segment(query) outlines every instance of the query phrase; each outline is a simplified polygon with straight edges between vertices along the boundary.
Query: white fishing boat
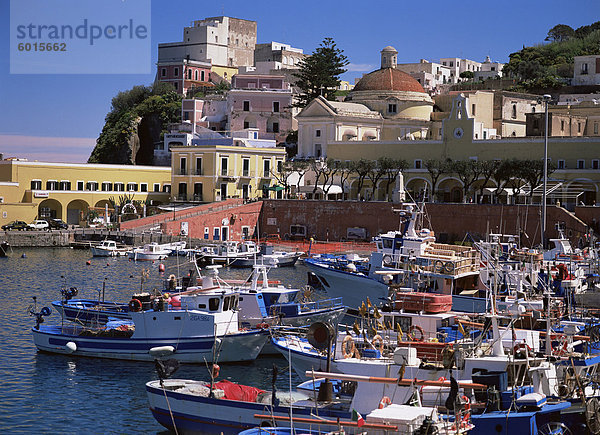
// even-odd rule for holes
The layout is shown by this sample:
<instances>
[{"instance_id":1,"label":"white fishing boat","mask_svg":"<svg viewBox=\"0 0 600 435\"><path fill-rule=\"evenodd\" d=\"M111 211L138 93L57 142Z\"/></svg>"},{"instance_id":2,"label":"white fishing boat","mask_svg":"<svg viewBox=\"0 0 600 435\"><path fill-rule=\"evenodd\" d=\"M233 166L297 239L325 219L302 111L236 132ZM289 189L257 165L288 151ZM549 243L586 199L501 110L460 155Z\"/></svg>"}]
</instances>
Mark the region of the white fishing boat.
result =
<instances>
[{"instance_id":1,"label":"white fishing boat","mask_svg":"<svg viewBox=\"0 0 600 435\"><path fill-rule=\"evenodd\" d=\"M132 249L125 247L119 247L115 241L111 240L103 240L100 244L91 246L91 252L94 257L103 257L126 256Z\"/></svg>"},{"instance_id":2,"label":"white fishing boat","mask_svg":"<svg viewBox=\"0 0 600 435\"><path fill-rule=\"evenodd\" d=\"M238 314L238 293L233 290L209 285L210 277L205 277L206 284L201 288L190 288L187 293L174 300L159 298L147 301L132 299L129 304L129 319L119 319L94 327L69 322L53 325L38 323L32 330L35 345L41 351L82 356L119 359L150 361L157 356L171 355L181 362L201 363L207 361L252 361L258 356L268 339L268 333L261 329L240 329Z\"/></svg>"},{"instance_id":3,"label":"white fishing boat","mask_svg":"<svg viewBox=\"0 0 600 435\"><path fill-rule=\"evenodd\" d=\"M199 264L219 264L230 265L234 260L241 259L252 259L259 254L259 250L255 242L251 241L238 242L236 241L227 241L217 245L204 246L196 252L196 259Z\"/></svg>"},{"instance_id":4,"label":"white fishing boat","mask_svg":"<svg viewBox=\"0 0 600 435\"><path fill-rule=\"evenodd\" d=\"M172 250L171 248L164 245L160 245L154 242L145 245L140 248L136 248L132 251L128 253L129 258L136 261L138 260L147 261L154 261L163 259L167 258L170 254Z\"/></svg>"}]
</instances>

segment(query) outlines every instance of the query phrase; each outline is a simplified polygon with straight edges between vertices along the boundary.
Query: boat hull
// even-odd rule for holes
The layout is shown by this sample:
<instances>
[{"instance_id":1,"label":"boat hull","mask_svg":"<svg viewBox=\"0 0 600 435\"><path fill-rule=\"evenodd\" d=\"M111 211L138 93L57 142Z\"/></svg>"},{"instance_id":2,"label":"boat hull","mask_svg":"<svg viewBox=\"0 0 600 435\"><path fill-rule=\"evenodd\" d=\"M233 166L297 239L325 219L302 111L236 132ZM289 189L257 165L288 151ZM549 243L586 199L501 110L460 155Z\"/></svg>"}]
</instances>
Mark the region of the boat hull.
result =
<instances>
[{"instance_id":1,"label":"boat hull","mask_svg":"<svg viewBox=\"0 0 600 435\"><path fill-rule=\"evenodd\" d=\"M146 384L146 390L150 409L155 419L168 430L174 430L174 422L178 433L190 434L209 433L237 434L241 431L258 426L265 422L255 418L254 414L271 414L277 416L290 416L290 408L286 406L277 406L273 407L269 404L211 398L181 393L170 389L172 384L178 380L165 380L165 390L160 387L159 381L151 381ZM351 417L348 411L328 409L324 407L319 407L318 415L325 418L334 419L338 418L347 419ZM317 412L315 408L295 406L292 409L292 415L298 417L311 417L311 412ZM294 422L294 426L298 429L308 429L309 425L305 423ZM271 422L265 421L271 426Z\"/></svg>"},{"instance_id":2,"label":"boat hull","mask_svg":"<svg viewBox=\"0 0 600 435\"><path fill-rule=\"evenodd\" d=\"M275 265L278 267L290 267L295 265L301 254L295 254L290 256L280 257L276 257L273 263ZM253 258L239 258L232 261L228 266L239 268L249 268L254 266L255 262ZM262 264L271 265L270 259L262 256L258 256L255 263Z\"/></svg>"},{"instance_id":3,"label":"boat hull","mask_svg":"<svg viewBox=\"0 0 600 435\"><path fill-rule=\"evenodd\" d=\"M153 361L155 357L149 354L151 348L167 346L172 346L176 349L172 357L184 363L202 363L213 360L213 355L219 354L219 362L234 362L253 361L260 353L268 338L267 332L251 331L229 334L219 337L222 342L220 351L214 347L220 347L219 341L212 336L149 338L117 337L106 337L81 335L82 328L71 326L40 325L39 329L32 328L34 343L39 350L45 352L102 358L142 361ZM76 347L74 351L69 348L68 343L74 343Z\"/></svg>"},{"instance_id":4,"label":"boat hull","mask_svg":"<svg viewBox=\"0 0 600 435\"><path fill-rule=\"evenodd\" d=\"M388 300L389 291L387 285L365 275L360 275L338 270L334 270L320 264L309 261L305 261L305 265L317 276L323 285L324 289L330 297L341 297L344 305L353 308L359 308L368 297L371 302L377 304Z\"/></svg>"}]
</instances>

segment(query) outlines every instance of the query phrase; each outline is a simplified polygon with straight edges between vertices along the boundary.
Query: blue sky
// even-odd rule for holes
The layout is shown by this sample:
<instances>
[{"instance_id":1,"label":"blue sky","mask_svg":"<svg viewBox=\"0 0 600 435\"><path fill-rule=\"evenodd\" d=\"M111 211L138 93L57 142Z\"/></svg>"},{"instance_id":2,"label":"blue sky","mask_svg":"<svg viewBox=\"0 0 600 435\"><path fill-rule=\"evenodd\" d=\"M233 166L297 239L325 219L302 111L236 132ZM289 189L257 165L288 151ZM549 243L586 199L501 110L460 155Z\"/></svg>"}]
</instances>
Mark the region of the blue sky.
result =
<instances>
[{"instance_id":1,"label":"blue sky","mask_svg":"<svg viewBox=\"0 0 600 435\"><path fill-rule=\"evenodd\" d=\"M101 130L113 96L136 85L153 83L158 43L181 41L183 28L194 20L212 16L225 15L257 21L259 43L274 41L288 43L310 54L325 37L332 37L343 50L351 63L343 78L353 82L354 78L379 67L379 51L389 44L399 50L398 63L417 62L422 58L435 61L442 57L461 57L483 61L488 54L493 60L507 62L509 54L529 45L541 43L550 28L557 24L567 24L575 28L600 20L600 4L598 0L544 1L513 1L496 2L467 0L454 5L449 1L411 2L398 0L362 2L355 1L329 2L310 0L299 2L246 1L208 2L193 0L151 0L151 74L10 74L10 13L10 0L0 0L0 142L0 152L6 157L13 156L40 160L78 162L86 161ZM95 2L101 4L102 0L78 0ZM70 140L61 141L62 136Z\"/></svg>"}]
</instances>

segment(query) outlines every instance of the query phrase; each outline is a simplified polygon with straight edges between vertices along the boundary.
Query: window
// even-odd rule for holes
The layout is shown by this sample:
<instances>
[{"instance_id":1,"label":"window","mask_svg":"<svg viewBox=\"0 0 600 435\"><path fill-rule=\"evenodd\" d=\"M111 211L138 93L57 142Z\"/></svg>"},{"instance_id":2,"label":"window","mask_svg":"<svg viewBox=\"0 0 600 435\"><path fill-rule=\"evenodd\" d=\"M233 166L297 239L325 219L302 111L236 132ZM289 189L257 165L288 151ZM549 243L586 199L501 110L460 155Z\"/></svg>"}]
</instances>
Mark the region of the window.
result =
<instances>
[{"instance_id":1,"label":"window","mask_svg":"<svg viewBox=\"0 0 600 435\"><path fill-rule=\"evenodd\" d=\"M188 78L188 80L191 80L192 78L192 70L188 68L187 72Z\"/></svg>"},{"instance_id":2,"label":"window","mask_svg":"<svg viewBox=\"0 0 600 435\"><path fill-rule=\"evenodd\" d=\"M581 124L582 123L578 122L578 133L581 133Z\"/></svg>"},{"instance_id":3,"label":"window","mask_svg":"<svg viewBox=\"0 0 600 435\"><path fill-rule=\"evenodd\" d=\"M194 183L194 201L203 201L203 184L201 183Z\"/></svg>"},{"instance_id":4,"label":"window","mask_svg":"<svg viewBox=\"0 0 600 435\"><path fill-rule=\"evenodd\" d=\"M173 82L174 87L177 92L178 88L179 83L177 82Z\"/></svg>"},{"instance_id":5,"label":"window","mask_svg":"<svg viewBox=\"0 0 600 435\"><path fill-rule=\"evenodd\" d=\"M415 169L422 169L422 160L418 159L414 161L414 165Z\"/></svg>"},{"instance_id":6,"label":"window","mask_svg":"<svg viewBox=\"0 0 600 435\"><path fill-rule=\"evenodd\" d=\"M146 183L141 183L140 186L140 191L143 192L147 192L148 190L148 184Z\"/></svg>"},{"instance_id":7,"label":"window","mask_svg":"<svg viewBox=\"0 0 600 435\"><path fill-rule=\"evenodd\" d=\"M283 161L281 160L277 160L277 172L281 173L283 169Z\"/></svg>"},{"instance_id":8,"label":"window","mask_svg":"<svg viewBox=\"0 0 600 435\"><path fill-rule=\"evenodd\" d=\"M598 124L596 121L594 124L594 134L596 134L597 135L599 130L598 128Z\"/></svg>"},{"instance_id":9,"label":"window","mask_svg":"<svg viewBox=\"0 0 600 435\"><path fill-rule=\"evenodd\" d=\"M588 64L586 63L582 63L581 68L581 75L587 75L588 73Z\"/></svg>"},{"instance_id":10,"label":"window","mask_svg":"<svg viewBox=\"0 0 600 435\"><path fill-rule=\"evenodd\" d=\"M397 104L388 104L388 113L397 113Z\"/></svg>"},{"instance_id":11,"label":"window","mask_svg":"<svg viewBox=\"0 0 600 435\"><path fill-rule=\"evenodd\" d=\"M578 160L577 161L577 169L585 169L585 160L580 160L582 159Z\"/></svg>"},{"instance_id":12,"label":"window","mask_svg":"<svg viewBox=\"0 0 600 435\"><path fill-rule=\"evenodd\" d=\"M202 175L202 157L197 157L196 160L196 175Z\"/></svg>"},{"instance_id":13,"label":"window","mask_svg":"<svg viewBox=\"0 0 600 435\"><path fill-rule=\"evenodd\" d=\"M194 78L197 82L198 78L198 70L195 70L194 77Z\"/></svg>"},{"instance_id":14,"label":"window","mask_svg":"<svg viewBox=\"0 0 600 435\"><path fill-rule=\"evenodd\" d=\"M164 184L163 187L163 193L171 193L171 185L169 184Z\"/></svg>"},{"instance_id":15,"label":"window","mask_svg":"<svg viewBox=\"0 0 600 435\"><path fill-rule=\"evenodd\" d=\"M209 310L212 311L216 311L219 309L220 303L220 299L218 298L209 298Z\"/></svg>"},{"instance_id":16,"label":"window","mask_svg":"<svg viewBox=\"0 0 600 435\"><path fill-rule=\"evenodd\" d=\"M127 186L127 191L130 192L134 191L138 191L138 184L136 183L128 183Z\"/></svg>"},{"instance_id":17,"label":"window","mask_svg":"<svg viewBox=\"0 0 600 435\"><path fill-rule=\"evenodd\" d=\"M184 120L190 120L190 112L188 111L184 111L184 117L183 115Z\"/></svg>"},{"instance_id":18,"label":"window","mask_svg":"<svg viewBox=\"0 0 600 435\"><path fill-rule=\"evenodd\" d=\"M512 106L512 112L511 117L514 119L518 118L517 117L517 106L518 105L514 104Z\"/></svg>"},{"instance_id":19,"label":"window","mask_svg":"<svg viewBox=\"0 0 600 435\"><path fill-rule=\"evenodd\" d=\"M244 121L243 126L244 129L248 129L249 127L249 123L248 121Z\"/></svg>"},{"instance_id":20,"label":"window","mask_svg":"<svg viewBox=\"0 0 600 435\"><path fill-rule=\"evenodd\" d=\"M108 182L103 182L101 186L101 190L104 191L112 191L112 183Z\"/></svg>"},{"instance_id":21,"label":"window","mask_svg":"<svg viewBox=\"0 0 600 435\"><path fill-rule=\"evenodd\" d=\"M91 181L86 183L86 190L91 191L98 191L98 183L94 181Z\"/></svg>"},{"instance_id":22,"label":"window","mask_svg":"<svg viewBox=\"0 0 600 435\"><path fill-rule=\"evenodd\" d=\"M273 122L272 128L272 132L277 133L279 133L279 123L277 122Z\"/></svg>"},{"instance_id":23,"label":"window","mask_svg":"<svg viewBox=\"0 0 600 435\"><path fill-rule=\"evenodd\" d=\"M450 61L449 66L452 67L454 66L454 62L452 61Z\"/></svg>"},{"instance_id":24,"label":"window","mask_svg":"<svg viewBox=\"0 0 600 435\"><path fill-rule=\"evenodd\" d=\"M155 183L153 186L153 191L156 192L160 192L160 185L159 183Z\"/></svg>"},{"instance_id":25,"label":"window","mask_svg":"<svg viewBox=\"0 0 600 435\"><path fill-rule=\"evenodd\" d=\"M560 123L561 127L560 126L562 132L563 130L564 132L564 120L561 120L561 125Z\"/></svg>"},{"instance_id":26,"label":"window","mask_svg":"<svg viewBox=\"0 0 600 435\"><path fill-rule=\"evenodd\" d=\"M273 112L279 112L280 110L280 105L278 101L274 101L273 104Z\"/></svg>"},{"instance_id":27,"label":"window","mask_svg":"<svg viewBox=\"0 0 600 435\"><path fill-rule=\"evenodd\" d=\"M243 111L250 111L250 101L243 101Z\"/></svg>"},{"instance_id":28,"label":"window","mask_svg":"<svg viewBox=\"0 0 600 435\"><path fill-rule=\"evenodd\" d=\"M565 169L565 160L561 159L560 158L557 162L557 169Z\"/></svg>"},{"instance_id":29,"label":"window","mask_svg":"<svg viewBox=\"0 0 600 435\"><path fill-rule=\"evenodd\" d=\"M242 167L243 165L242 172L242 176L247 177L249 176L250 172L249 170L250 166L250 159L246 158L245 157L242 161Z\"/></svg>"},{"instance_id":30,"label":"window","mask_svg":"<svg viewBox=\"0 0 600 435\"><path fill-rule=\"evenodd\" d=\"M315 131L315 136L317 137L321 137L321 131L322 130L318 129L316 130Z\"/></svg>"},{"instance_id":31,"label":"window","mask_svg":"<svg viewBox=\"0 0 600 435\"><path fill-rule=\"evenodd\" d=\"M186 175L187 171L187 160L185 157L181 157L183 158L180 158L180 175Z\"/></svg>"},{"instance_id":32,"label":"window","mask_svg":"<svg viewBox=\"0 0 600 435\"><path fill-rule=\"evenodd\" d=\"M228 173L228 158L226 157L222 157L221 160L221 174L222 176L226 176Z\"/></svg>"},{"instance_id":33,"label":"window","mask_svg":"<svg viewBox=\"0 0 600 435\"><path fill-rule=\"evenodd\" d=\"M220 240L220 229L219 227L215 227L213 230L213 240Z\"/></svg>"},{"instance_id":34,"label":"window","mask_svg":"<svg viewBox=\"0 0 600 435\"><path fill-rule=\"evenodd\" d=\"M592 162L592 169L596 170L600 169L600 160L597 159L593 159Z\"/></svg>"},{"instance_id":35,"label":"window","mask_svg":"<svg viewBox=\"0 0 600 435\"><path fill-rule=\"evenodd\" d=\"M161 77L166 77L166 72L167 72L166 68L161 68Z\"/></svg>"},{"instance_id":36,"label":"window","mask_svg":"<svg viewBox=\"0 0 600 435\"><path fill-rule=\"evenodd\" d=\"M78 181L77 184L77 190L79 191L83 191L84 189L84 182L82 181Z\"/></svg>"},{"instance_id":37,"label":"window","mask_svg":"<svg viewBox=\"0 0 600 435\"><path fill-rule=\"evenodd\" d=\"M201 76L200 80L202 81L205 81L205 71L201 71L200 78Z\"/></svg>"},{"instance_id":38,"label":"window","mask_svg":"<svg viewBox=\"0 0 600 435\"><path fill-rule=\"evenodd\" d=\"M263 176L265 177L269 177L270 175L270 160L265 160L267 159L263 160Z\"/></svg>"},{"instance_id":39,"label":"window","mask_svg":"<svg viewBox=\"0 0 600 435\"><path fill-rule=\"evenodd\" d=\"M174 77L178 77L179 73L179 69L180 68L176 67L174 69Z\"/></svg>"},{"instance_id":40,"label":"window","mask_svg":"<svg viewBox=\"0 0 600 435\"><path fill-rule=\"evenodd\" d=\"M31 183L31 190L41 190L42 188L42 184L41 180L32 180Z\"/></svg>"},{"instance_id":41,"label":"window","mask_svg":"<svg viewBox=\"0 0 600 435\"><path fill-rule=\"evenodd\" d=\"M48 180L46 183L46 190L57 190L58 186L58 182L55 180Z\"/></svg>"},{"instance_id":42,"label":"window","mask_svg":"<svg viewBox=\"0 0 600 435\"><path fill-rule=\"evenodd\" d=\"M207 240L209 239L210 230L209 227L205 227L204 230L204 239Z\"/></svg>"},{"instance_id":43,"label":"window","mask_svg":"<svg viewBox=\"0 0 600 435\"><path fill-rule=\"evenodd\" d=\"M317 158L321 157L322 153L322 148L321 144L315 144L315 155Z\"/></svg>"},{"instance_id":44,"label":"window","mask_svg":"<svg viewBox=\"0 0 600 435\"><path fill-rule=\"evenodd\" d=\"M476 104L472 104L472 108L471 113L472 111L471 115L474 116L476 115Z\"/></svg>"},{"instance_id":45,"label":"window","mask_svg":"<svg viewBox=\"0 0 600 435\"><path fill-rule=\"evenodd\" d=\"M184 201L187 200L187 183L179 183L178 188L178 194L177 199L180 200Z\"/></svg>"},{"instance_id":46,"label":"window","mask_svg":"<svg viewBox=\"0 0 600 435\"><path fill-rule=\"evenodd\" d=\"M118 182L120 183L114 183L114 191L124 191L124 183L122 183Z\"/></svg>"}]
</instances>

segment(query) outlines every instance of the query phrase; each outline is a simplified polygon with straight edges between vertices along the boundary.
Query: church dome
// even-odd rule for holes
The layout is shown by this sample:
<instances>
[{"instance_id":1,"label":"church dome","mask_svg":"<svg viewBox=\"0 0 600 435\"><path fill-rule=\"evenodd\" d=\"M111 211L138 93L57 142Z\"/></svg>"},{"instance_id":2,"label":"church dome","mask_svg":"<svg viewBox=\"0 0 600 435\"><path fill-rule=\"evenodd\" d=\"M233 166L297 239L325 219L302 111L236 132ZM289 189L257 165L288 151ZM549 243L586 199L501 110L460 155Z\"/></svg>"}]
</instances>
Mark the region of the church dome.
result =
<instances>
[{"instance_id":1,"label":"church dome","mask_svg":"<svg viewBox=\"0 0 600 435\"><path fill-rule=\"evenodd\" d=\"M397 69L393 68L383 68L364 75L355 86L352 93L359 91L395 91L412 92L425 93L425 90L419 82L408 74Z\"/></svg>"}]
</instances>

